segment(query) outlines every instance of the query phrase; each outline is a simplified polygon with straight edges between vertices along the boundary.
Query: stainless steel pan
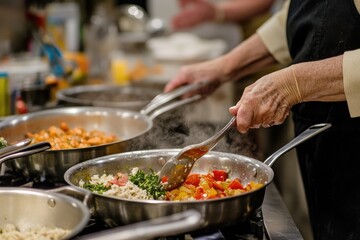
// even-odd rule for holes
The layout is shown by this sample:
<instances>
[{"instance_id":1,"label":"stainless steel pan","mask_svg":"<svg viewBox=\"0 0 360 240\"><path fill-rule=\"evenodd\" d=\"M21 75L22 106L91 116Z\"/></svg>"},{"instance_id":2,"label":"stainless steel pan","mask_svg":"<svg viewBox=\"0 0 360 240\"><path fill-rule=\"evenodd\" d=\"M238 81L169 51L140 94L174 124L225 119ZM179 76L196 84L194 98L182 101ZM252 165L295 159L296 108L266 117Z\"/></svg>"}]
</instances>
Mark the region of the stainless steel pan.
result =
<instances>
[{"instance_id":1,"label":"stainless steel pan","mask_svg":"<svg viewBox=\"0 0 360 240\"><path fill-rule=\"evenodd\" d=\"M3 227L10 223L21 229L45 227L52 228L56 227L66 229L70 231L69 235L67 235L66 239L73 237L79 233L87 224L90 216L89 209L77 199L57 193L52 193L39 190L24 188L12 188L2 187L0 190L0 204L1 208L0 215L0 227Z\"/></svg>"},{"instance_id":2,"label":"stainless steel pan","mask_svg":"<svg viewBox=\"0 0 360 240\"><path fill-rule=\"evenodd\" d=\"M61 90L57 92L56 97L60 105L71 106L86 106L109 107L113 107L130 110L139 111L147 105L161 90L157 90L153 88L149 87L136 86L132 85L126 86L100 85L92 85L90 86L78 86Z\"/></svg>"},{"instance_id":3,"label":"stainless steel pan","mask_svg":"<svg viewBox=\"0 0 360 240\"><path fill-rule=\"evenodd\" d=\"M330 124L319 124L311 127L305 131L269 157L263 162L245 156L220 152L210 152L198 160L191 171L199 173L207 173L213 169L230 169L230 178L241 178L245 183L251 181L264 184L262 188L240 195L218 199L198 201L178 201L140 200L131 200L127 199L110 197L94 193L92 206L94 210L95 215L105 221L108 225L113 226L132 223L148 219L156 218L192 209L199 211L203 218L202 228L224 225L238 221L244 221L257 209L261 207L265 192L266 186L272 181L274 174L270 166L283 154L303 142L330 127ZM111 155L87 161L76 165L67 170L64 177L67 183L79 191L87 193L90 192L79 187L79 181L82 180L86 181L95 174L115 174L118 172L123 172L130 173L133 168L137 167L146 171L150 171L150 168L155 171L159 171L165 162L171 157L178 153L179 149L161 149L159 150L149 150L128 152L124 153Z\"/></svg>"},{"instance_id":4,"label":"stainless steel pan","mask_svg":"<svg viewBox=\"0 0 360 240\"><path fill-rule=\"evenodd\" d=\"M153 119L165 112L171 110L180 106L200 99L200 95L196 95L190 98L172 101L185 93L195 90L201 87L204 83L199 83L180 88L168 93L159 94L144 108L139 112L129 110L121 109L98 107L69 107L39 111L6 119L0 123L0 136L4 137L8 142L15 142L24 138L26 133L31 132L37 132L48 128L53 125L59 126L61 122L65 122L71 127L76 127L80 126L88 130L99 130L117 135L119 141L107 144L84 148L61 150L48 150L42 153L26 157L13 160L9 162L12 168L28 177L34 177L41 176L45 177L49 180L63 181L63 176L66 170L72 166L83 161L106 155L132 150L136 147L138 139L153 128Z\"/></svg>"},{"instance_id":5,"label":"stainless steel pan","mask_svg":"<svg viewBox=\"0 0 360 240\"><path fill-rule=\"evenodd\" d=\"M67 196L58 193L26 188L12 188L2 187L0 190L0 204L1 208L0 215L0 229L5 227L8 224L12 224L19 229L39 228L43 227L50 228L60 228L69 230L69 234L60 239L71 239L80 233L87 224L90 217L90 212L86 204L72 197ZM95 234L88 234L76 239L99 240L114 239L121 240L144 239L151 239L159 236L180 234L198 228L201 222L201 216L197 211L192 210L177 214L130 225L99 232ZM3 239L1 232L0 233L0 239Z\"/></svg>"}]
</instances>

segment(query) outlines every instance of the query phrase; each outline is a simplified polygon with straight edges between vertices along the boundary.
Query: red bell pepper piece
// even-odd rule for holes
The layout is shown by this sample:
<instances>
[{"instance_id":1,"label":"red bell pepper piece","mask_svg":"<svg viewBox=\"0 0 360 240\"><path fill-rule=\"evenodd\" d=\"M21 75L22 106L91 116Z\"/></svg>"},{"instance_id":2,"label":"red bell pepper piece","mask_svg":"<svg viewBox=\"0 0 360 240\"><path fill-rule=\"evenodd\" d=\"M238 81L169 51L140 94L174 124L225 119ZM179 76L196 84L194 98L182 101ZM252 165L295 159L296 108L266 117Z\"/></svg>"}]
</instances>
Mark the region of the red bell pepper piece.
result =
<instances>
[{"instance_id":1,"label":"red bell pepper piece","mask_svg":"<svg viewBox=\"0 0 360 240\"><path fill-rule=\"evenodd\" d=\"M245 190L244 186L242 185L240 179L236 178L234 179L233 179L231 183L230 183L228 187L232 189L238 189Z\"/></svg>"},{"instance_id":2,"label":"red bell pepper piece","mask_svg":"<svg viewBox=\"0 0 360 240\"><path fill-rule=\"evenodd\" d=\"M224 170L213 170L214 179L217 181L225 181L228 177L228 173Z\"/></svg>"},{"instance_id":3,"label":"red bell pepper piece","mask_svg":"<svg viewBox=\"0 0 360 240\"><path fill-rule=\"evenodd\" d=\"M186 184L190 184L195 186L199 186L200 180L200 175L198 174L191 174L186 178L185 183Z\"/></svg>"}]
</instances>

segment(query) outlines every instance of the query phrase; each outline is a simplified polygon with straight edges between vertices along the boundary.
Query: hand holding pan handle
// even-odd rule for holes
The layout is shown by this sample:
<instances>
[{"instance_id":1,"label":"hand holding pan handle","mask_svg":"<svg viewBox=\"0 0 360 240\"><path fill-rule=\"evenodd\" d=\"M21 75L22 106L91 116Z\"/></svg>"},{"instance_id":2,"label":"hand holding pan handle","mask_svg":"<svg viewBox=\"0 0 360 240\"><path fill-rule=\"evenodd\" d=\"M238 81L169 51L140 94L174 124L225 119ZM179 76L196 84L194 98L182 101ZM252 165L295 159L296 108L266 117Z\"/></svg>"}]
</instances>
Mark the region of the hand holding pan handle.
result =
<instances>
[{"instance_id":1,"label":"hand holding pan handle","mask_svg":"<svg viewBox=\"0 0 360 240\"><path fill-rule=\"evenodd\" d=\"M311 126L306 130L297 136L291 141L282 147L267 158L264 162L266 165L270 166L281 156L301 143L318 134L327 129L331 127L331 124L327 123L323 123L319 124L316 124Z\"/></svg>"},{"instance_id":2,"label":"hand holding pan handle","mask_svg":"<svg viewBox=\"0 0 360 240\"><path fill-rule=\"evenodd\" d=\"M149 220L132 224L114 228L96 233L81 236L78 240L122 240L152 239L156 237L177 235L182 233L187 232L198 229L202 224L202 219L201 215L197 210L192 209L186 211L167 216Z\"/></svg>"}]
</instances>

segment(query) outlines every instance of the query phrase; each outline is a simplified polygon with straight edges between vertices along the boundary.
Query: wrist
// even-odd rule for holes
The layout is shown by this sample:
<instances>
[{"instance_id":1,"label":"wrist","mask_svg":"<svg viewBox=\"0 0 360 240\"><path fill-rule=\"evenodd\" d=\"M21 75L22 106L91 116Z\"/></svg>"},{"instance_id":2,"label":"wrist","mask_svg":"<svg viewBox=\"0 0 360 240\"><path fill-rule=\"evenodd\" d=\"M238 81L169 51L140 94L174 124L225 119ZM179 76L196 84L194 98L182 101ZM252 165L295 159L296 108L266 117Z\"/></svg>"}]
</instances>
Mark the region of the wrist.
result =
<instances>
[{"instance_id":1,"label":"wrist","mask_svg":"<svg viewBox=\"0 0 360 240\"><path fill-rule=\"evenodd\" d=\"M300 103L303 101L303 95L300 89L298 81L296 74L296 72L293 66L289 67L279 71L277 74L275 74L273 79L275 80L280 93L282 93L283 97L290 106Z\"/></svg>"},{"instance_id":2,"label":"wrist","mask_svg":"<svg viewBox=\"0 0 360 240\"><path fill-rule=\"evenodd\" d=\"M220 6L215 6L214 9L214 21L220 23L221 23L225 21L225 13L224 9Z\"/></svg>"}]
</instances>

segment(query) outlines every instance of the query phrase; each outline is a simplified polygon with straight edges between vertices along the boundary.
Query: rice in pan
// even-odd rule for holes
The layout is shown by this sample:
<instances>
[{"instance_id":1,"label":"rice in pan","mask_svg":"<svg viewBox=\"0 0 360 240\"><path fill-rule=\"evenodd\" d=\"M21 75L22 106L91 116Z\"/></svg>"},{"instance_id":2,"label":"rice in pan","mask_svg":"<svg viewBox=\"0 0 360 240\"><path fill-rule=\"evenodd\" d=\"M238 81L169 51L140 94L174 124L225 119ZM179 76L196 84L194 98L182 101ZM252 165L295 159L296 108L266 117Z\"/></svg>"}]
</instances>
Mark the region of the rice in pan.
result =
<instances>
[{"instance_id":1,"label":"rice in pan","mask_svg":"<svg viewBox=\"0 0 360 240\"><path fill-rule=\"evenodd\" d=\"M57 240L64 239L70 232L70 230L66 230L61 228L37 227L33 227L29 229L20 230L13 224L7 224L3 227L0 227L0 239L3 240Z\"/></svg>"},{"instance_id":2,"label":"rice in pan","mask_svg":"<svg viewBox=\"0 0 360 240\"><path fill-rule=\"evenodd\" d=\"M117 184L113 184L109 185L109 188L110 189L96 189L92 190L93 192L102 194L106 196L107 196L130 199L143 200L153 199L152 195L147 194L146 190L144 190L140 188L136 185L130 181L126 181L124 185L121 186ZM94 174L89 181L89 183L95 186L103 186L108 185L108 183L114 180L115 176L110 174L109 175L105 174L101 176ZM81 187L85 187L85 182L81 180L79 183L80 188Z\"/></svg>"}]
</instances>

